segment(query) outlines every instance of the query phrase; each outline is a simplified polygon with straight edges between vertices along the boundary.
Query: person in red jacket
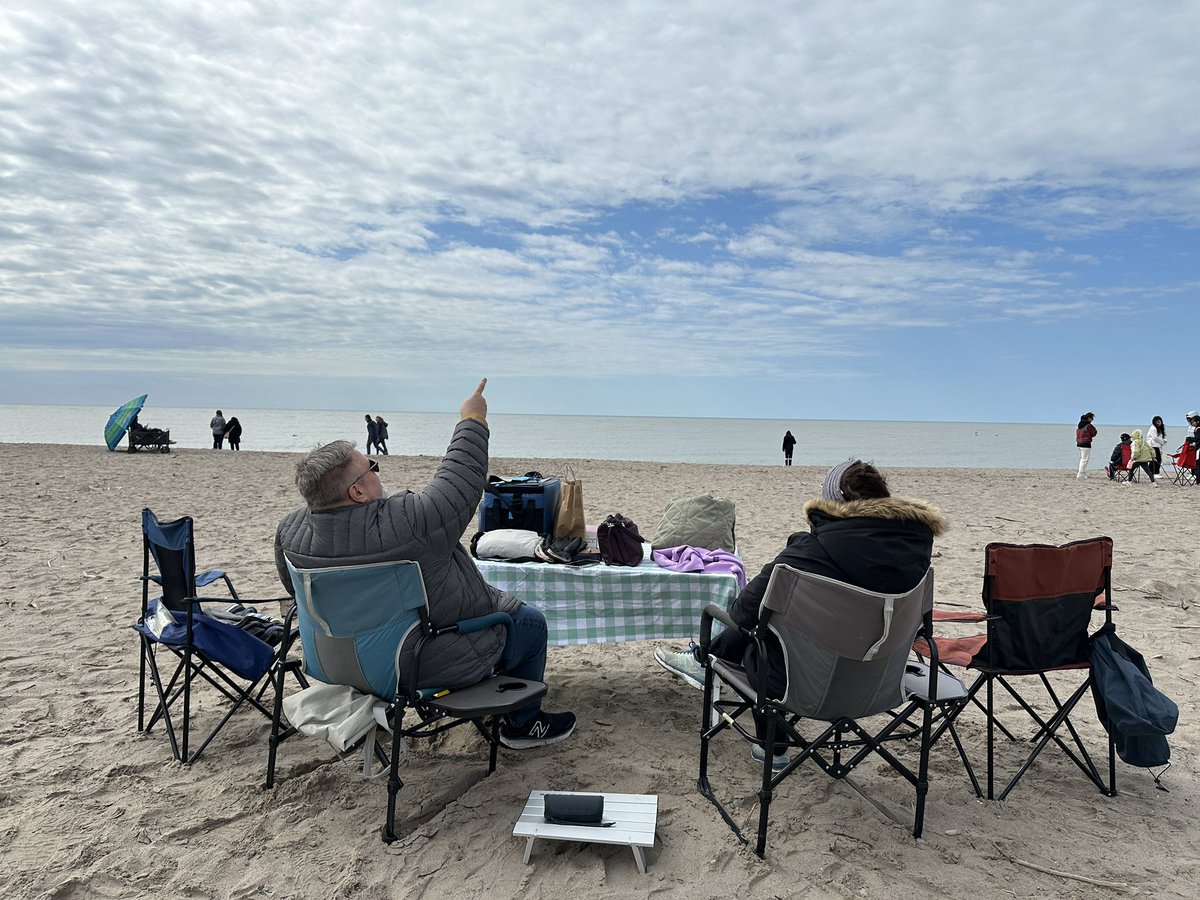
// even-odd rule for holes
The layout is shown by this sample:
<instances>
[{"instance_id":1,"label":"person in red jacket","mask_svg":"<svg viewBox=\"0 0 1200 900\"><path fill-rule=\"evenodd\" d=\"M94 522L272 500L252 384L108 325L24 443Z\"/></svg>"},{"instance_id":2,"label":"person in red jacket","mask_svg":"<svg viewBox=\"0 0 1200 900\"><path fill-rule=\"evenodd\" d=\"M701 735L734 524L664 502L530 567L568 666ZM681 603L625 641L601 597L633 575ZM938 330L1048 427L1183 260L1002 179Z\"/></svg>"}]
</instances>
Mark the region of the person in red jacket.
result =
<instances>
[{"instance_id":1,"label":"person in red jacket","mask_svg":"<svg viewBox=\"0 0 1200 900\"><path fill-rule=\"evenodd\" d=\"M1097 429L1093 426L1094 413L1089 411L1084 413L1081 417L1076 432L1076 441L1080 459L1076 479L1083 479L1087 477L1086 471L1090 458L1092 441L1097 434Z\"/></svg>"}]
</instances>

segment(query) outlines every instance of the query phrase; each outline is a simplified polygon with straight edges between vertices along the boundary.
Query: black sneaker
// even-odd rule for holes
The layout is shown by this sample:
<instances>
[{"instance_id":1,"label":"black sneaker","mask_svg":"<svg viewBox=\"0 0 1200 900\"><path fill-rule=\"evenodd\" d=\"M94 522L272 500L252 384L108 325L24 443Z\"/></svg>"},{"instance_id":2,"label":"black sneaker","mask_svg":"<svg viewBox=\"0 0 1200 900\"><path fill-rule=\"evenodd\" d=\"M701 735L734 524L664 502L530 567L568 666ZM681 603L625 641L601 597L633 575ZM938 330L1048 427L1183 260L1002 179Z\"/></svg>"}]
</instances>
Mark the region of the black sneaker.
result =
<instances>
[{"instance_id":1,"label":"black sneaker","mask_svg":"<svg viewBox=\"0 0 1200 900\"><path fill-rule=\"evenodd\" d=\"M501 723L499 734L500 744L512 749L526 749L550 745L567 739L573 732L576 722L575 714L569 712L557 713L548 713L541 711L530 722L518 727L511 726L507 720Z\"/></svg>"}]
</instances>

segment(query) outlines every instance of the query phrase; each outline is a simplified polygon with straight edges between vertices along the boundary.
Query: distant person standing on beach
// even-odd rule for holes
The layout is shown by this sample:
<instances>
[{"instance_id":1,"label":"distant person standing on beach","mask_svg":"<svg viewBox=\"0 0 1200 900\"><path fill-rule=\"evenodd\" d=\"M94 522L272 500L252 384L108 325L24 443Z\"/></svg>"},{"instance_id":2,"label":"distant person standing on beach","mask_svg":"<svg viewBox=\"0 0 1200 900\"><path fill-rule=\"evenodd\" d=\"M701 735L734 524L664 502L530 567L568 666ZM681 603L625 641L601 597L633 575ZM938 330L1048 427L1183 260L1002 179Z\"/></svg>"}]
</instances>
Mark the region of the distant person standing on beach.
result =
<instances>
[{"instance_id":1,"label":"distant person standing on beach","mask_svg":"<svg viewBox=\"0 0 1200 900\"><path fill-rule=\"evenodd\" d=\"M376 417L377 435L377 445L382 451L383 455L388 455L388 449L386 443L388 436L388 424L381 415Z\"/></svg>"},{"instance_id":2,"label":"distant person standing on beach","mask_svg":"<svg viewBox=\"0 0 1200 900\"><path fill-rule=\"evenodd\" d=\"M373 452L378 453L378 427L376 423L369 414L364 415L367 429L367 453L369 454Z\"/></svg>"},{"instance_id":3,"label":"distant person standing on beach","mask_svg":"<svg viewBox=\"0 0 1200 900\"><path fill-rule=\"evenodd\" d=\"M240 450L240 443L242 432L242 427L237 417L231 417L226 425L225 435L228 441L230 449L236 451Z\"/></svg>"},{"instance_id":4,"label":"distant person standing on beach","mask_svg":"<svg viewBox=\"0 0 1200 900\"><path fill-rule=\"evenodd\" d=\"M1153 469L1155 476L1161 473L1163 449L1166 444L1166 435L1164 422L1161 416L1153 416L1151 425L1146 432L1146 442L1150 447L1154 455Z\"/></svg>"},{"instance_id":5,"label":"distant person standing on beach","mask_svg":"<svg viewBox=\"0 0 1200 900\"><path fill-rule=\"evenodd\" d=\"M220 409L217 409L215 416L211 419L210 424L213 440L213 449L221 449L226 427L226 421Z\"/></svg>"},{"instance_id":6,"label":"distant person standing on beach","mask_svg":"<svg viewBox=\"0 0 1200 900\"><path fill-rule=\"evenodd\" d=\"M1191 444L1197 451L1196 458L1196 462L1192 470L1196 485L1200 485L1200 414L1193 410L1186 413L1186 419L1188 426L1188 433L1185 439L1186 443Z\"/></svg>"},{"instance_id":7,"label":"distant person standing on beach","mask_svg":"<svg viewBox=\"0 0 1200 900\"><path fill-rule=\"evenodd\" d=\"M785 466L791 466L792 462L793 450L796 443L796 439L788 429L783 438L782 448L785 456Z\"/></svg>"},{"instance_id":8,"label":"distant person standing on beach","mask_svg":"<svg viewBox=\"0 0 1200 900\"><path fill-rule=\"evenodd\" d=\"M1093 426L1094 413L1089 411L1084 413L1080 418L1076 433L1076 441L1080 459L1076 479L1083 479L1087 477L1086 471L1090 458L1092 441L1097 434L1097 429Z\"/></svg>"}]
</instances>

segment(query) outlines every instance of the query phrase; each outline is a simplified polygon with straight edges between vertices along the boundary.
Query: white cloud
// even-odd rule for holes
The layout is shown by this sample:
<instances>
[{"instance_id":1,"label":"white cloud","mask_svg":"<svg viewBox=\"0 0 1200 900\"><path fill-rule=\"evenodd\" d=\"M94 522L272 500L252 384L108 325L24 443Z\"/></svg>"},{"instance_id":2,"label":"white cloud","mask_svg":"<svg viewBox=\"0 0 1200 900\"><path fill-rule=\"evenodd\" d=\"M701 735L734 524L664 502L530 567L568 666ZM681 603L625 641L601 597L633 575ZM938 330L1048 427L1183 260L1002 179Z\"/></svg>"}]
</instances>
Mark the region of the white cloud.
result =
<instances>
[{"instance_id":1,"label":"white cloud","mask_svg":"<svg viewBox=\"0 0 1200 900\"><path fill-rule=\"evenodd\" d=\"M1200 153L1198 7L1021 3L626 3L622 4L82 2L45 1L0 10L0 80L0 344L10 367L47 356L82 369L108 359L115 334L129 334L152 355L255 372L336 373L351 359L412 374L440 373L481 354L512 373L549 376L567 367L592 372L623 356L651 375L769 373L816 358L862 356L861 330L948 327L974 315L1043 321L1128 308L1118 292L1073 287L1069 268L1098 268L1096 252L1071 243L1150 221L1193 232L1198 225Z\"/></svg>"}]
</instances>

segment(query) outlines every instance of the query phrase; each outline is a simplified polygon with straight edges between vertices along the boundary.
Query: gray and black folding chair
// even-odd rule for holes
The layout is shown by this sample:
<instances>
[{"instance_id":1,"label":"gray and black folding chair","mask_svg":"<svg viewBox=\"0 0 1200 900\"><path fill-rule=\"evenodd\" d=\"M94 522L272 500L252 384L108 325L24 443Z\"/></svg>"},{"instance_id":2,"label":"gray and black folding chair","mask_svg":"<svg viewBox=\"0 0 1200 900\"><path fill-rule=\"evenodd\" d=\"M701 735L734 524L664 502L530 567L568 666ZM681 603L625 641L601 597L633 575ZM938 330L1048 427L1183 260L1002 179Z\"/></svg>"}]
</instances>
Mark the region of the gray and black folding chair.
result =
<instances>
[{"instance_id":1,"label":"gray and black folding chair","mask_svg":"<svg viewBox=\"0 0 1200 900\"><path fill-rule=\"evenodd\" d=\"M957 679L938 674L936 663L919 674L910 670L909 655L914 637L931 629L934 575L931 568L916 587L904 594L877 593L777 564L762 602L759 625L753 630L738 629L757 645L758 670L753 677L744 668L709 655L713 622L718 619L729 628L739 628L724 610L709 604L702 617L700 658L706 669L700 745L699 786L743 844L747 841L727 808L716 797L709 778L712 740L727 730L762 748L756 854L764 855L771 798L781 782L810 759L834 779L844 779L865 759L875 753L912 785L916 796L913 836L921 837L928 780L932 714L962 704L965 691ZM774 640L782 650L785 688L773 694L768 644ZM916 768L902 762L892 750L898 740L916 745ZM773 755L782 748L799 751L780 771L773 770ZM732 690L734 698L713 700L716 677ZM801 719L820 723L801 731ZM758 724L743 725L747 712Z\"/></svg>"}]
</instances>

